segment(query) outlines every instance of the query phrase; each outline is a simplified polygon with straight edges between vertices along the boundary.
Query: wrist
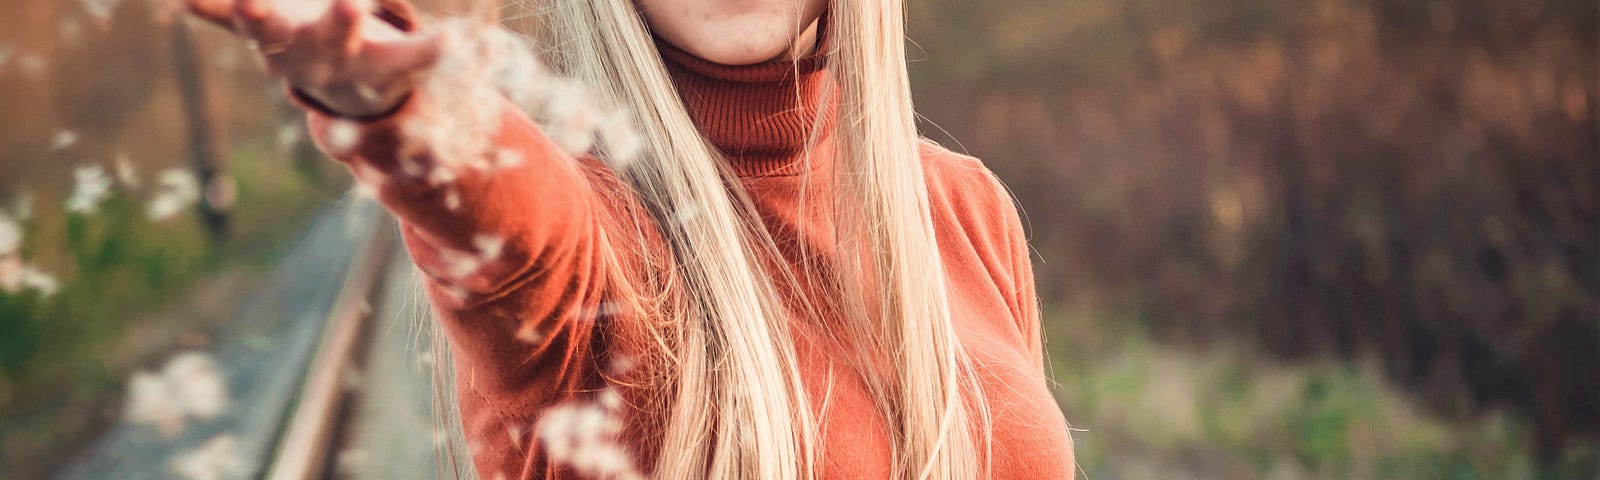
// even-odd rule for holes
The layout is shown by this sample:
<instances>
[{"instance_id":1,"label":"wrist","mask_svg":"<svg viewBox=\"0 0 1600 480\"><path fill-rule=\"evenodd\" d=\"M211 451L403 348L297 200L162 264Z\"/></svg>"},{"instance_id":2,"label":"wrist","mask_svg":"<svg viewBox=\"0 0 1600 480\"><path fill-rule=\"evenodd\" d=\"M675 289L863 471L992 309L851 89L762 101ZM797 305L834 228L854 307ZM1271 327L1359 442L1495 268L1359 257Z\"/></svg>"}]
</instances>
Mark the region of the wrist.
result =
<instances>
[{"instance_id":1,"label":"wrist","mask_svg":"<svg viewBox=\"0 0 1600 480\"><path fill-rule=\"evenodd\" d=\"M325 92L302 88L289 84L287 87L289 99L302 108L329 117L365 122L378 120L389 116L402 109L412 96L413 89L394 89L381 95L375 95L370 99L364 98L354 101L347 95L330 95Z\"/></svg>"}]
</instances>

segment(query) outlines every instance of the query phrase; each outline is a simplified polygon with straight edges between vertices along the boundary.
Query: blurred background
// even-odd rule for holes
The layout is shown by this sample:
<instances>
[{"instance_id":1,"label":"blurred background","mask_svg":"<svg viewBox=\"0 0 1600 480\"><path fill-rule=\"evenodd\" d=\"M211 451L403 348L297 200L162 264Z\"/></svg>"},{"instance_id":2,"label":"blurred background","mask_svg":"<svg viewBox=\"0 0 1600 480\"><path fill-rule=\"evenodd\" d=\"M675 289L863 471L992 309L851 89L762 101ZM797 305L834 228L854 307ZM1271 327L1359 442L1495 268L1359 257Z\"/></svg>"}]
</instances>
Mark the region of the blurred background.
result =
<instances>
[{"instance_id":1,"label":"blurred background","mask_svg":"<svg viewBox=\"0 0 1600 480\"><path fill-rule=\"evenodd\" d=\"M911 3L913 82L926 136L983 159L1013 189L1030 230L1056 397L1074 427L1083 474L1092 479L1143 478L1600 478L1600 98L1600 5L1591 0L922 0ZM231 341L223 328L293 253L320 210L345 201L350 181L304 141L300 119L242 45L212 28L175 23L161 2L141 0L8 0L0 27L0 479L56 476L105 440L128 412L129 378L181 351L206 351Z\"/></svg>"}]
</instances>

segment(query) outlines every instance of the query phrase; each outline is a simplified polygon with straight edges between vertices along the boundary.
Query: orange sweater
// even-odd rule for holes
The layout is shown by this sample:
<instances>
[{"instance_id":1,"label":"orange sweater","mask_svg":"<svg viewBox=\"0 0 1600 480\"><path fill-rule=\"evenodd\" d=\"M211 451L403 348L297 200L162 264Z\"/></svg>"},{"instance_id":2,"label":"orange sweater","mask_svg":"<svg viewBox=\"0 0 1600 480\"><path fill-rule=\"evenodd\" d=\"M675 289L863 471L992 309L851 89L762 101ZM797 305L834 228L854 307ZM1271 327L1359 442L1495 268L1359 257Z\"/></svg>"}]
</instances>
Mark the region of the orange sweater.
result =
<instances>
[{"instance_id":1,"label":"orange sweater","mask_svg":"<svg viewBox=\"0 0 1600 480\"><path fill-rule=\"evenodd\" d=\"M452 186L439 186L405 172L397 150L405 134L400 126L415 115L412 100L390 116L358 123L355 148L339 151L328 147L331 116L311 106L311 130L330 155L369 176L382 174L377 196L400 221L406 245L424 276L428 294L454 356L463 426L482 478L564 478L576 476L570 468L552 463L538 446L533 425L547 406L589 398L627 374L630 360L646 356L640 317L601 308L618 295L604 286L602 231L617 243L627 269L671 268L633 256L640 231L653 232L654 223L642 215L638 202L609 169L590 159L574 159L563 153L522 113L505 101L499 130L491 137L497 148L520 153L522 164L490 172L464 171ZM1047 386L1032 271L1018 214L1002 186L979 161L925 142L921 148L938 245L949 281L952 314L962 343L974 354L993 418L993 475L1007 479L1071 478L1073 465L1068 427ZM737 67L713 64L660 43L680 92L701 130L727 155L784 256L763 261L801 265L801 252L809 252L812 268L801 282L809 292L833 264L828 198L832 126L825 126L809 162L802 151L815 118L834 111L819 104L820 85L828 79L824 57ZM822 431L824 478L885 478L890 472L889 429L860 376L815 333L829 319L793 317L799 366ZM623 407L624 440L638 468L648 472L662 413L644 406L659 402L660 390L614 386ZM462 271L462 257L497 249L499 253L478 268ZM826 313L836 302L819 294L809 297ZM648 232L644 240L664 252L658 236ZM408 161L430 162L426 152ZM501 245L486 245L482 239L504 240Z\"/></svg>"}]
</instances>

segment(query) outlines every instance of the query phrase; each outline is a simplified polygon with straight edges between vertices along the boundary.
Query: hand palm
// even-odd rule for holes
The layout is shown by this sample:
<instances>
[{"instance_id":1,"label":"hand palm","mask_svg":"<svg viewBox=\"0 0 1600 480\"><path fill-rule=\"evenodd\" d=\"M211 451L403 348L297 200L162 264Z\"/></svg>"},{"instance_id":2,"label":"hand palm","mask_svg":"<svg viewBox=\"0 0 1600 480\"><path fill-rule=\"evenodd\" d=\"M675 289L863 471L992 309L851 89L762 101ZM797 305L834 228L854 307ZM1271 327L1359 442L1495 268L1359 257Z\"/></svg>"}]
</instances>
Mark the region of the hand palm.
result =
<instances>
[{"instance_id":1,"label":"hand palm","mask_svg":"<svg viewBox=\"0 0 1600 480\"><path fill-rule=\"evenodd\" d=\"M327 0L320 2L273 0L186 0L189 10L205 20L231 30L254 44L264 60L270 73L283 77L289 84L336 113L354 117L373 116L390 110L409 93L417 77L435 62L439 51L439 37L402 30L410 25L399 25L373 15L370 0ZM409 12L409 5L397 2L395 7Z\"/></svg>"}]
</instances>

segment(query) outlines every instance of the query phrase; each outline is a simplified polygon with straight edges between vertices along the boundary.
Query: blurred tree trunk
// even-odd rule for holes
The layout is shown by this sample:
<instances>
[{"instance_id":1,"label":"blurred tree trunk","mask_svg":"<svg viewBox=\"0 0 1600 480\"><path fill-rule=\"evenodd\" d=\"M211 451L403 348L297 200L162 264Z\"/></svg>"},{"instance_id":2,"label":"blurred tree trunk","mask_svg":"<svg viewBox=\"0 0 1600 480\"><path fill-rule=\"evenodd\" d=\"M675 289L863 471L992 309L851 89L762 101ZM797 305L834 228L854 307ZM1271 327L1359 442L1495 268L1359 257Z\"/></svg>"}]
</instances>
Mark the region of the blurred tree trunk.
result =
<instances>
[{"instance_id":1,"label":"blurred tree trunk","mask_svg":"<svg viewBox=\"0 0 1600 480\"><path fill-rule=\"evenodd\" d=\"M213 127L213 118L208 107L203 75L187 23L183 20L172 21L174 62L189 138L189 159L202 193L198 206L201 216L214 244L220 244L226 237L230 211L234 202L235 192L233 183L226 175L225 163Z\"/></svg>"}]
</instances>

